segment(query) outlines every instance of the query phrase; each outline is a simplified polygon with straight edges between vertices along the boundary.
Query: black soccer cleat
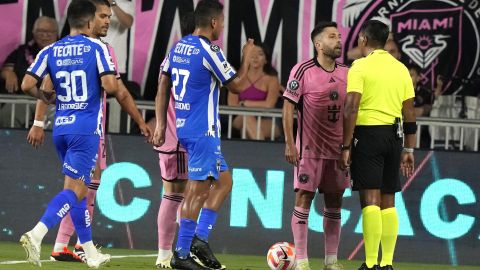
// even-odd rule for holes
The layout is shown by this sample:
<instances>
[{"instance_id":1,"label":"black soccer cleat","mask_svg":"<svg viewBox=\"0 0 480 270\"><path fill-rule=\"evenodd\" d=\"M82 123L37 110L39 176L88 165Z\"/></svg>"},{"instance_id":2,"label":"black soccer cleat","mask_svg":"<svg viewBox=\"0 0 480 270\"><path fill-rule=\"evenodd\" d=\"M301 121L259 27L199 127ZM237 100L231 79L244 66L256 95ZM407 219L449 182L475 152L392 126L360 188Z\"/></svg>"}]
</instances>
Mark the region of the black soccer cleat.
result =
<instances>
[{"instance_id":1,"label":"black soccer cleat","mask_svg":"<svg viewBox=\"0 0 480 270\"><path fill-rule=\"evenodd\" d=\"M177 252L175 251L174 250L173 255L170 264L171 268L175 269L194 270L212 270L199 264L190 256L186 257L188 258L183 259L179 257Z\"/></svg>"},{"instance_id":2,"label":"black soccer cleat","mask_svg":"<svg viewBox=\"0 0 480 270\"><path fill-rule=\"evenodd\" d=\"M221 264L218 260L214 255L209 246L208 242L204 241L200 239L195 235L192 241L191 247L191 251L200 261L204 266L214 269L223 269Z\"/></svg>"},{"instance_id":3,"label":"black soccer cleat","mask_svg":"<svg viewBox=\"0 0 480 270\"><path fill-rule=\"evenodd\" d=\"M386 265L380 268L382 270L393 270L393 266L391 265Z\"/></svg>"},{"instance_id":4,"label":"black soccer cleat","mask_svg":"<svg viewBox=\"0 0 480 270\"><path fill-rule=\"evenodd\" d=\"M382 270L382 267L381 269L378 265L374 265L372 268L368 268L366 264L367 263L363 263L358 270Z\"/></svg>"}]
</instances>

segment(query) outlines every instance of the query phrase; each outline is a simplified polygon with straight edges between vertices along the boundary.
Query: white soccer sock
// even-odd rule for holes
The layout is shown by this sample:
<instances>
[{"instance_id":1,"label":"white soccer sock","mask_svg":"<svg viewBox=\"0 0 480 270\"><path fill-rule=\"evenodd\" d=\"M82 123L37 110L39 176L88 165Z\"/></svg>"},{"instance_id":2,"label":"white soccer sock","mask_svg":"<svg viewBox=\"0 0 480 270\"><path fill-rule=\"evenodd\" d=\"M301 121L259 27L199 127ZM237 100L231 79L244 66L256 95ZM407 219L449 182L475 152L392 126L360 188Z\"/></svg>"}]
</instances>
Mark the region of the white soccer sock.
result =
<instances>
[{"instance_id":1,"label":"white soccer sock","mask_svg":"<svg viewBox=\"0 0 480 270\"><path fill-rule=\"evenodd\" d=\"M48 230L47 226L41 222L38 222L34 228L30 231L30 233L32 237L35 242L40 245L45 235L47 234Z\"/></svg>"},{"instance_id":2,"label":"white soccer sock","mask_svg":"<svg viewBox=\"0 0 480 270\"><path fill-rule=\"evenodd\" d=\"M65 246L66 247L69 245L66 243L55 243L54 246L53 251L56 252L63 252Z\"/></svg>"},{"instance_id":3,"label":"white soccer sock","mask_svg":"<svg viewBox=\"0 0 480 270\"><path fill-rule=\"evenodd\" d=\"M167 258L172 255L172 251L170 249L168 250L159 249L158 252L158 258L159 260L163 260Z\"/></svg>"},{"instance_id":4,"label":"white soccer sock","mask_svg":"<svg viewBox=\"0 0 480 270\"><path fill-rule=\"evenodd\" d=\"M98 254L98 252L92 241L90 241L83 243L82 246L84 250L85 254L87 258L96 258Z\"/></svg>"},{"instance_id":5,"label":"white soccer sock","mask_svg":"<svg viewBox=\"0 0 480 270\"><path fill-rule=\"evenodd\" d=\"M336 262L337 262L337 255L326 255L325 258L325 265L332 264Z\"/></svg>"}]
</instances>

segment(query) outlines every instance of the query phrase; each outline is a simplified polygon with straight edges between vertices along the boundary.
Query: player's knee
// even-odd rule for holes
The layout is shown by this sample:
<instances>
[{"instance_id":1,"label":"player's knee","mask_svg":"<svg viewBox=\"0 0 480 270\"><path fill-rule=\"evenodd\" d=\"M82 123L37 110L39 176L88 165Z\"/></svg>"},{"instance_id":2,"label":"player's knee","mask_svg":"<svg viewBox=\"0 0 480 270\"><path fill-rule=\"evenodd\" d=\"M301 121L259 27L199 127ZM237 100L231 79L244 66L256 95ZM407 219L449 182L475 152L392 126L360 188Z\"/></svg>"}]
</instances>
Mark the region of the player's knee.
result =
<instances>
[{"instance_id":1,"label":"player's knee","mask_svg":"<svg viewBox=\"0 0 480 270\"><path fill-rule=\"evenodd\" d=\"M296 196L296 201L295 205L298 206L305 208L309 208L313 199L315 195L315 193L313 192L302 190L301 189L297 191Z\"/></svg>"}]
</instances>

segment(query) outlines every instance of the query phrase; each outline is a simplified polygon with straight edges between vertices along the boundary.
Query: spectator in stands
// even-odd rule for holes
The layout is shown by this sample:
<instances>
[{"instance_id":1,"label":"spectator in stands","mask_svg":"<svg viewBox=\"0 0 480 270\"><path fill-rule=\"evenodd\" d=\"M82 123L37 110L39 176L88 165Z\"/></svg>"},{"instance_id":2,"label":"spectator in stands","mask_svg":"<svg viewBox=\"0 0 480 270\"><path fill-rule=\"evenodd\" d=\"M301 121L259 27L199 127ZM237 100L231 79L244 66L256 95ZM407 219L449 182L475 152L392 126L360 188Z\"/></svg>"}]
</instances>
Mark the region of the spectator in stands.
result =
<instances>
[{"instance_id":1,"label":"spectator in stands","mask_svg":"<svg viewBox=\"0 0 480 270\"><path fill-rule=\"evenodd\" d=\"M240 87L245 90L239 94L228 93L228 106L238 106L254 108L274 108L280 95L280 92L282 88L279 82L277 71L271 66L271 52L263 43L255 42L255 46L250 63L247 75L248 80ZM238 130L242 131L245 116L246 120L246 134L248 139L255 139L264 140L271 137L271 131L272 119L262 119L261 126L258 139L257 136L257 116L246 116L238 115L233 121L233 127ZM277 138L280 134L279 126L275 126L274 134Z\"/></svg>"},{"instance_id":2,"label":"spectator in stands","mask_svg":"<svg viewBox=\"0 0 480 270\"><path fill-rule=\"evenodd\" d=\"M432 107L434 100L434 94L431 89L427 88L420 84L421 78L421 69L417 64L412 64L408 66L410 76L411 76L415 92L414 105L415 113L416 117L429 117ZM422 126L420 132L420 148L430 148L431 137L429 131L428 126Z\"/></svg>"},{"instance_id":3,"label":"spectator in stands","mask_svg":"<svg viewBox=\"0 0 480 270\"><path fill-rule=\"evenodd\" d=\"M23 93L20 89L20 85L27 69L34 61L37 55L40 50L56 41L58 38L58 25L56 20L50 17L42 16L37 19L34 23L33 30L33 39L25 44L21 45L9 54L3 65L1 70L0 93ZM0 126L5 127L11 127L11 118L12 108L11 104L0 104ZM25 127L25 119L26 109L24 105L16 106L14 113L15 113L13 127ZM31 105L30 112L34 112L35 105ZM41 82L39 82L38 88ZM33 116L29 119L33 119Z\"/></svg>"},{"instance_id":4,"label":"spectator in stands","mask_svg":"<svg viewBox=\"0 0 480 270\"><path fill-rule=\"evenodd\" d=\"M428 116L430 115L430 113L434 99L434 95L431 89L427 88L420 84L421 78L422 80L421 73L421 68L415 64L411 64L408 68L411 76L415 91L415 100L414 98L415 113L417 117Z\"/></svg>"},{"instance_id":5,"label":"spectator in stands","mask_svg":"<svg viewBox=\"0 0 480 270\"><path fill-rule=\"evenodd\" d=\"M34 60L38 52L46 46L54 42L58 39L58 25L55 19L44 16L39 18L34 22L33 33L33 39L27 43L20 46L10 53L5 61L1 71L1 77L5 80L5 84L0 87L2 92L14 93L20 90L19 86L24 76L27 69Z\"/></svg>"},{"instance_id":6,"label":"spectator in stands","mask_svg":"<svg viewBox=\"0 0 480 270\"><path fill-rule=\"evenodd\" d=\"M395 58L400 61L401 59L401 52L397 44L394 40L393 37L392 39L388 39L384 47L384 49L388 52Z\"/></svg>"}]
</instances>

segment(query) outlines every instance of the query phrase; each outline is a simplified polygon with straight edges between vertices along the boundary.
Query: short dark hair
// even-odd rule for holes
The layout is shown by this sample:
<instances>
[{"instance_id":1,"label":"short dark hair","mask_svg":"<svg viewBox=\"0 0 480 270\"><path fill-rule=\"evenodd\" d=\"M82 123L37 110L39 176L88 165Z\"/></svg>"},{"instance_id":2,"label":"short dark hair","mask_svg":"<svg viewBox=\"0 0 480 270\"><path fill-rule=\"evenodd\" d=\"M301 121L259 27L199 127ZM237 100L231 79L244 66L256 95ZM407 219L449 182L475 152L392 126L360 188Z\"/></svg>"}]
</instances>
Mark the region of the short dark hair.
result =
<instances>
[{"instance_id":1,"label":"short dark hair","mask_svg":"<svg viewBox=\"0 0 480 270\"><path fill-rule=\"evenodd\" d=\"M195 29L195 21L193 12L188 12L182 16L180 20L181 33L183 37L193 33Z\"/></svg>"},{"instance_id":2,"label":"short dark hair","mask_svg":"<svg viewBox=\"0 0 480 270\"><path fill-rule=\"evenodd\" d=\"M211 19L219 14L223 11L223 5L217 0L203 0L199 1L195 10L194 13L195 26L198 27L205 27L209 25L210 25Z\"/></svg>"},{"instance_id":3,"label":"short dark hair","mask_svg":"<svg viewBox=\"0 0 480 270\"><path fill-rule=\"evenodd\" d=\"M111 5L109 1L107 0L89 0L96 5L105 5L109 7L111 7Z\"/></svg>"},{"instance_id":4,"label":"short dark hair","mask_svg":"<svg viewBox=\"0 0 480 270\"><path fill-rule=\"evenodd\" d=\"M322 21L318 23L317 23L311 33L311 41L314 42L314 38L319 34L322 33L325 28L329 27L333 27L337 28L337 24L336 22L326 21Z\"/></svg>"},{"instance_id":5,"label":"short dark hair","mask_svg":"<svg viewBox=\"0 0 480 270\"><path fill-rule=\"evenodd\" d=\"M87 0L78 0L76 1L72 1L68 8L67 13L68 22L71 28L83 28L95 15L96 7L91 1Z\"/></svg>"},{"instance_id":6,"label":"short dark hair","mask_svg":"<svg viewBox=\"0 0 480 270\"><path fill-rule=\"evenodd\" d=\"M421 70L420 66L416 65L418 64L413 63L408 65L408 70L412 70L416 72L419 75L421 75Z\"/></svg>"},{"instance_id":7,"label":"short dark hair","mask_svg":"<svg viewBox=\"0 0 480 270\"><path fill-rule=\"evenodd\" d=\"M375 48L381 48L383 49L385 45L389 35L389 27L385 24L384 23L377 20L369 20L364 23L361 28L360 31L362 33L367 37L367 41L369 46Z\"/></svg>"}]
</instances>

